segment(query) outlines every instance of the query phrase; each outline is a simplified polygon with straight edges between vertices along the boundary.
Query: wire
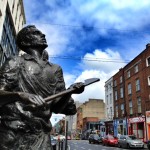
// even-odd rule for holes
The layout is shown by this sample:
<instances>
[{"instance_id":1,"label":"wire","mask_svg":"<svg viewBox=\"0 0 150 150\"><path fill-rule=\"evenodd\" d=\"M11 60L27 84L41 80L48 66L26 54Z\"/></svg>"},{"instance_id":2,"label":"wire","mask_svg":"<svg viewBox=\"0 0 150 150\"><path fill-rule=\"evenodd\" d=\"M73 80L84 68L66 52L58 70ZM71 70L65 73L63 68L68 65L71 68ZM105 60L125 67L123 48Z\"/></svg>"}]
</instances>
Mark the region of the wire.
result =
<instances>
[{"instance_id":1,"label":"wire","mask_svg":"<svg viewBox=\"0 0 150 150\"><path fill-rule=\"evenodd\" d=\"M119 59L113 59L99 58L95 58L85 57L83 58L78 56L78 57L63 56L59 56L49 55L49 58L66 59L77 60L93 61L103 62L107 62L122 63L129 63L130 61L131 60L127 60L123 61Z\"/></svg>"},{"instance_id":2,"label":"wire","mask_svg":"<svg viewBox=\"0 0 150 150\"><path fill-rule=\"evenodd\" d=\"M131 35L133 32L139 34L143 34L141 33L145 34L148 33L146 34L150 34L150 32L143 32L135 30L128 30L116 29L110 28L100 27L92 26L78 25L74 25L64 24L50 23L42 22L44 23L39 23L41 26L41 24L45 24L53 26L63 27L76 28L86 31L84 30L90 30L91 32L92 29L103 30L101 29L116 31L131 32L132 31ZM36 23L38 23L37 21Z\"/></svg>"}]
</instances>

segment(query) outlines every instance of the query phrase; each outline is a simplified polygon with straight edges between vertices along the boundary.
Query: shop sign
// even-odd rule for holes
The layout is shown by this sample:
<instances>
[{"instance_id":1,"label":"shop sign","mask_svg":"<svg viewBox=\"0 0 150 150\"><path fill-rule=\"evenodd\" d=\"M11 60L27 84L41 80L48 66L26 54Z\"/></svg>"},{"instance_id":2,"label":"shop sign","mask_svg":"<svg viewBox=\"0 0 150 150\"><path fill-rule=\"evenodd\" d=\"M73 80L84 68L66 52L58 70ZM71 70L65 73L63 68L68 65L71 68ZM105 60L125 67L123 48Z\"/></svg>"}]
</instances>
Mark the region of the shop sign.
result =
<instances>
[{"instance_id":1,"label":"shop sign","mask_svg":"<svg viewBox=\"0 0 150 150\"><path fill-rule=\"evenodd\" d=\"M130 123L143 122L145 122L145 118L141 117L134 117L136 118L131 118L127 119L129 120L129 124Z\"/></svg>"}]
</instances>

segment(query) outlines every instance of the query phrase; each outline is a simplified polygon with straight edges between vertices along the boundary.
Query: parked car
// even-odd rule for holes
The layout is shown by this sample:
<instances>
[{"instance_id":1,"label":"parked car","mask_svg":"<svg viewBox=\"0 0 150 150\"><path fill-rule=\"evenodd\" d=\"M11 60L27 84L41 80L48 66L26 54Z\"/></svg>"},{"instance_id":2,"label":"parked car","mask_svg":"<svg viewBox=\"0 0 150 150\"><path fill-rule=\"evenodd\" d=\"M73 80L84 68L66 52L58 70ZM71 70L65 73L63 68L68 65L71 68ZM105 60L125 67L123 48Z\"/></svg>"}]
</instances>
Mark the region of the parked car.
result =
<instances>
[{"instance_id":1,"label":"parked car","mask_svg":"<svg viewBox=\"0 0 150 150\"><path fill-rule=\"evenodd\" d=\"M97 143L98 144L102 143L102 137L97 134L91 134L89 137L89 143L93 143L93 144Z\"/></svg>"},{"instance_id":2,"label":"parked car","mask_svg":"<svg viewBox=\"0 0 150 150\"><path fill-rule=\"evenodd\" d=\"M150 140L148 140L147 145L148 149L150 150Z\"/></svg>"},{"instance_id":3,"label":"parked car","mask_svg":"<svg viewBox=\"0 0 150 150\"><path fill-rule=\"evenodd\" d=\"M57 142L58 142L54 137L53 135L49 136L51 137L51 144L53 148L53 150L56 150Z\"/></svg>"},{"instance_id":4,"label":"parked car","mask_svg":"<svg viewBox=\"0 0 150 150\"><path fill-rule=\"evenodd\" d=\"M118 138L113 136L114 135L108 135L104 136L104 138L102 140L102 144L105 145L117 146L118 144Z\"/></svg>"},{"instance_id":5,"label":"parked car","mask_svg":"<svg viewBox=\"0 0 150 150\"><path fill-rule=\"evenodd\" d=\"M144 143L139 139L138 139L133 135L121 135L118 141L118 147L131 148L144 148Z\"/></svg>"}]
</instances>

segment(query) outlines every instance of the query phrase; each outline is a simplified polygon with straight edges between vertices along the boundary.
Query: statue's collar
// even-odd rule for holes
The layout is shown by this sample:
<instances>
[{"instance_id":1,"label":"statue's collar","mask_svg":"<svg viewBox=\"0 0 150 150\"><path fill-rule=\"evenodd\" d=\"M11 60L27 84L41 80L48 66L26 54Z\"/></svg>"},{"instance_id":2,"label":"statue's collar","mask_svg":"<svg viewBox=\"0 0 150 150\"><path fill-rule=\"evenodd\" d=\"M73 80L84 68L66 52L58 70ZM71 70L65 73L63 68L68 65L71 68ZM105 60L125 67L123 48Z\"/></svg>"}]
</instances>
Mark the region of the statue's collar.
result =
<instances>
[{"instance_id":1,"label":"statue's collar","mask_svg":"<svg viewBox=\"0 0 150 150\"><path fill-rule=\"evenodd\" d=\"M38 63L37 59L31 55L27 54L25 54L21 56L26 60L33 60L37 62ZM45 62L46 65L48 63L51 67L52 64L47 60L43 58L43 59Z\"/></svg>"},{"instance_id":2,"label":"statue's collar","mask_svg":"<svg viewBox=\"0 0 150 150\"><path fill-rule=\"evenodd\" d=\"M34 59L35 60L37 59L32 56L28 54L23 54L25 55L21 55L25 58L23 59L29 60Z\"/></svg>"}]
</instances>

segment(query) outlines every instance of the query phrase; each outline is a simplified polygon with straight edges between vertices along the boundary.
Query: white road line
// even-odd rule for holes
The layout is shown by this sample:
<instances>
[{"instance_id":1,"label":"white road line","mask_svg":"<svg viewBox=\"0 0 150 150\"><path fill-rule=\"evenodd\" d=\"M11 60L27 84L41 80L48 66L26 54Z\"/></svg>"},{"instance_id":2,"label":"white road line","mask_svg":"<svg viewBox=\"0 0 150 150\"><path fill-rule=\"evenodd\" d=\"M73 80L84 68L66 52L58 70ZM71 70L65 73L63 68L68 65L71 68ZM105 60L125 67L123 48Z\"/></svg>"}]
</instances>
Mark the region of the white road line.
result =
<instances>
[{"instance_id":1,"label":"white road line","mask_svg":"<svg viewBox=\"0 0 150 150\"><path fill-rule=\"evenodd\" d=\"M86 148L82 147L80 148L84 149Z\"/></svg>"}]
</instances>

